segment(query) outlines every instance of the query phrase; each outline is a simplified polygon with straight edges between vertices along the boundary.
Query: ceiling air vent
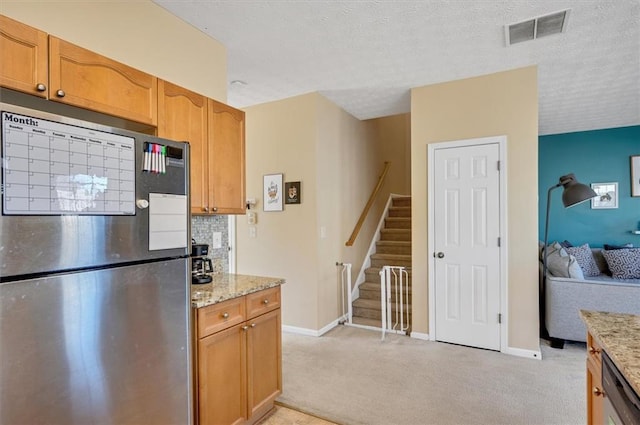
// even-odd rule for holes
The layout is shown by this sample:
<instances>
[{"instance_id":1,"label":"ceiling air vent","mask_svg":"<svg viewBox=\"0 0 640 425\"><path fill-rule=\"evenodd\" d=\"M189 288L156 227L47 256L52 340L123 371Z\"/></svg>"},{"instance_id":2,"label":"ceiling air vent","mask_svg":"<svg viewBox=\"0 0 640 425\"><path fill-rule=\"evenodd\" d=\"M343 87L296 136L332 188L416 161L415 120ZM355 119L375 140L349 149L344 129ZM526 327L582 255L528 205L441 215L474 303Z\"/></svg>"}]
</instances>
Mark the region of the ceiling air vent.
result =
<instances>
[{"instance_id":1,"label":"ceiling air vent","mask_svg":"<svg viewBox=\"0 0 640 425\"><path fill-rule=\"evenodd\" d=\"M526 41L532 40L546 36L565 32L567 25L570 9L534 18L524 21L505 26L506 42L507 46Z\"/></svg>"}]
</instances>

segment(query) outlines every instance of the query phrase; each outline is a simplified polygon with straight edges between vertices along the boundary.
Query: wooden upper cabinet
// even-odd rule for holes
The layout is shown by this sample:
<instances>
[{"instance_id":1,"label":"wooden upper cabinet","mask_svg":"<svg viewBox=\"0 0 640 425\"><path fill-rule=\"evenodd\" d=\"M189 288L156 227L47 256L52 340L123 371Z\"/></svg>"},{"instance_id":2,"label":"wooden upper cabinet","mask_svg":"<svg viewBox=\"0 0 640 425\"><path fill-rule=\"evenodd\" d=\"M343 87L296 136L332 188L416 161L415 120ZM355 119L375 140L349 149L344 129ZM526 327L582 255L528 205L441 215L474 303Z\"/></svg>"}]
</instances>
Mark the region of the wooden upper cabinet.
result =
<instances>
[{"instance_id":1,"label":"wooden upper cabinet","mask_svg":"<svg viewBox=\"0 0 640 425\"><path fill-rule=\"evenodd\" d=\"M208 154L209 168L209 194L210 204L215 214L244 214L246 206L245 189L245 116L244 112L210 99L208 104L209 126L209 150Z\"/></svg>"},{"instance_id":2,"label":"wooden upper cabinet","mask_svg":"<svg viewBox=\"0 0 640 425\"><path fill-rule=\"evenodd\" d=\"M207 98L191 91L163 80L158 80L158 136L179 141L186 141L190 143L190 186L191 208L192 214L204 214L208 212L208 163Z\"/></svg>"},{"instance_id":3,"label":"wooden upper cabinet","mask_svg":"<svg viewBox=\"0 0 640 425\"><path fill-rule=\"evenodd\" d=\"M47 57L48 59L47 33L0 15L0 86L47 98L48 70Z\"/></svg>"},{"instance_id":4,"label":"wooden upper cabinet","mask_svg":"<svg viewBox=\"0 0 640 425\"><path fill-rule=\"evenodd\" d=\"M157 125L157 78L128 66L62 40L53 36L49 36L49 52L50 100L57 101L146 124Z\"/></svg>"}]
</instances>

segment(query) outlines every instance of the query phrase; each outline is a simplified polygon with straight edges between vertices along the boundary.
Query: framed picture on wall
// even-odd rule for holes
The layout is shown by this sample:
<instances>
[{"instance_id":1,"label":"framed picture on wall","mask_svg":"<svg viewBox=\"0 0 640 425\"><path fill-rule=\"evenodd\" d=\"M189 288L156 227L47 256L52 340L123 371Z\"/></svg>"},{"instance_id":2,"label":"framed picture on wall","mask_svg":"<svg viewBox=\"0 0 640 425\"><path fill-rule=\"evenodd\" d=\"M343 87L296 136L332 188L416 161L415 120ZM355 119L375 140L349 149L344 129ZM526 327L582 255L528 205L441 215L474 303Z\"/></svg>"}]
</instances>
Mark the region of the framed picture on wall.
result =
<instances>
[{"instance_id":1,"label":"framed picture on wall","mask_svg":"<svg viewBox=\"0 0 640 425\"><path fill-rule=\"evenodd\" d=\"M613 209L618 208L618 182L608 182L606 183L592 183L591 188L599 195L591 199L591 209Z\"/></svg>"},{"instance_id":2,"label":"framed picture on wall","mask_svg":"<svg viewBox=\"0 0 640 425\"><path fill-rule=\"evenodd\" d=\"M300 181L295 182L285 182L285 190L284 194L285 198L285 204L301 204L301 190Z\"/></svg>"},{"instance_id":3,"label":"framed picture on wall","mask_svg":"<svg viewBox=\"0 0 640 425\"><path fill-rule=\"evenodd\" d=\"M630 163L631 185L631 197L640 197L640 155L635 155L630 157Z\"/></svg>"},{"instance_id":4,"label":"framed picture on wall","mask_svg":"<svg viewBox=\"0 0 640 425\"><path fill-rule=\"evenodd\" d=\"M263 207L264 211L283 211L283 174L270 174L268 175L264 175L263 180Z\"/></svg>"}]
</instances>

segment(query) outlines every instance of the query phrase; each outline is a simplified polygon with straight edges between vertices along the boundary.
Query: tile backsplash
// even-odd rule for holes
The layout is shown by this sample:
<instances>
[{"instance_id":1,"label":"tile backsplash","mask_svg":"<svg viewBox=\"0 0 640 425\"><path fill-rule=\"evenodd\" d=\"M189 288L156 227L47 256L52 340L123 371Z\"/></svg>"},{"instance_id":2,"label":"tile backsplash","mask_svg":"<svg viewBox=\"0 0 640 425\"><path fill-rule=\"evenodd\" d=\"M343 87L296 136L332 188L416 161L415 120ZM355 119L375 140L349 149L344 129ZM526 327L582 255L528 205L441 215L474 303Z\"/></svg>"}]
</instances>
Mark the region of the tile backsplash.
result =
<instances>
[{"instance_id":1,"label":"tile backsplash","mask_svg":"<svg viewBox=\"0 0 640 425\"><path fill-rule=\"evenodd\" d=\"M198 243L209 245L209 253L208 257L212 259L214 273L229 273L229 253L228 249L229 243L228 217L224 215L213 215L211 216L192 216L191 223L191 227L192 238ZM221 248L213 248L214 233L221 233Z\"/></svg>"}]
</instances>

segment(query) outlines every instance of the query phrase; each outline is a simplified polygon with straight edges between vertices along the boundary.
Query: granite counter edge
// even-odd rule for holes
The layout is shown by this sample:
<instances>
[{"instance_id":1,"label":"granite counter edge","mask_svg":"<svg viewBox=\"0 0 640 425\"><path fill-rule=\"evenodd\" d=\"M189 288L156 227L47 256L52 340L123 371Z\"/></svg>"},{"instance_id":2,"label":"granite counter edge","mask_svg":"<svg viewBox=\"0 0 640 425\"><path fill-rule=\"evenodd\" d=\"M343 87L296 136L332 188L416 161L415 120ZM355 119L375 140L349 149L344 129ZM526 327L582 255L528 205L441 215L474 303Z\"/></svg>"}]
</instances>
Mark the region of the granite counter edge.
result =
<instances>
[{"instance_id":1,"label":"granite counter edge","mask_svg":"<svg viewBox=\"0 0 640 425\"><path fill-rule=\"evenodd\" d=\"M285 278L268 278L257 276L254 277L261 279L268 279L254 286L222 294L206 296L201 299L193 299L193 294L198 291L198 287L192 287L191 294L192 295L191 302L191 307L197 309L205 307L250 294L275 287L280 286L285 283Z\"/></svg>"}]
</instances>

